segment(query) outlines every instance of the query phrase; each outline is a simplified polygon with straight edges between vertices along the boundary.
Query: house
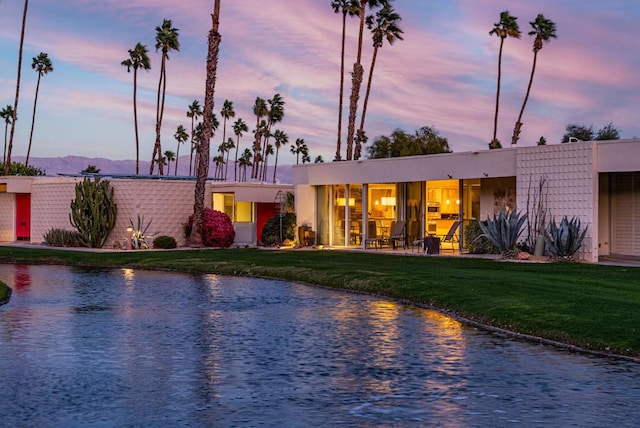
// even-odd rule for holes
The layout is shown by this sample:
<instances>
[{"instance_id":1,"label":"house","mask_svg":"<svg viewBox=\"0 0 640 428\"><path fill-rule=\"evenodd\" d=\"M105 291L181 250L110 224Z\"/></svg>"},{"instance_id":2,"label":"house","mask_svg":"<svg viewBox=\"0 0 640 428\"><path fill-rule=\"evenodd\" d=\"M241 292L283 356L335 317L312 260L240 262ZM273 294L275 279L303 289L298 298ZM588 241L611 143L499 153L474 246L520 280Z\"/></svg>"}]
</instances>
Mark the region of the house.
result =
<instances>
[{"instance_id":1,"label":"house","mask_svg":"<svg viewBox=\"0 0 640 428\"><path fill-rule=\"evenodd\" d=\"M136 226L138 216L144 217L145 224L151 221L149 232L174 237L180 246L186 243L183 226L193 212L195 179L191 177L145 176L122 176L101 174L102 180L108 180L114 189L114 196L118 209L116 224L106 241L108 246L126 237L126 230L131 220ZM0 242L25 241L41 244L47 231L55 228L73 230L69 220L71 202L75 197L75 184L83 180L83 176L37 177L0 176ZM293 191L292 185L270 184L255 182L229 182L207 181L205 193L205 206L227 213L233 221L236 234L234 246L255 245L259 242L263 227L267 220L279 212L282 194Z\"/></svg>"},{"instance_id":2,"label":"house","mask_svg":"<svg viewBox=\"0 0 640 428\"><path fill-rule=\"evenodd\" d=\"M483 220L504 208L535 215L534 207L542 199L548 218L559 222L563 216L576 217L588 228L585 239L577 257L594 263L602 256L621 256L640 257L640 139L582 142L544 146L519 147L458 153L300 165L293 168L298 226L308 226L316 231L317 245L364 247L368 236L387 233L393 221L406 220L408 240L430 234L445 235L454 221L461 220L463 229L472 222ZM463 238L459 244L462 249L466 244Z\"/></svg>"}]
</instances>

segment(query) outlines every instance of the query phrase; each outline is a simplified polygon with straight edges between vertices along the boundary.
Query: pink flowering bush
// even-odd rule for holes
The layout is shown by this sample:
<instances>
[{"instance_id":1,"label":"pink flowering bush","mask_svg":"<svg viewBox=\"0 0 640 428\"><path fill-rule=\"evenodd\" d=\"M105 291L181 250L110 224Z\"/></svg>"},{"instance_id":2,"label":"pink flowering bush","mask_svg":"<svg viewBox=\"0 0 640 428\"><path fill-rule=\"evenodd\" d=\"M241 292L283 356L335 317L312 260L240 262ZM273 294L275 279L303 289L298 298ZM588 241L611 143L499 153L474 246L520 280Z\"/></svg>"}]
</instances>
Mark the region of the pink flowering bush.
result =
<instances>
[{"instance_id":1,"label":"pink flowering bush","mask_svg":"<svg viewBox=\"0 0 640 428\"><path fill-rule=\"evenodd\" d=\"M235 232L232 221L226 213L207 208L204 211L204 215L202 229L202 237L204 246L213 247L228 248L233 244L235 237Z\"/></svg>"}]
</instances>

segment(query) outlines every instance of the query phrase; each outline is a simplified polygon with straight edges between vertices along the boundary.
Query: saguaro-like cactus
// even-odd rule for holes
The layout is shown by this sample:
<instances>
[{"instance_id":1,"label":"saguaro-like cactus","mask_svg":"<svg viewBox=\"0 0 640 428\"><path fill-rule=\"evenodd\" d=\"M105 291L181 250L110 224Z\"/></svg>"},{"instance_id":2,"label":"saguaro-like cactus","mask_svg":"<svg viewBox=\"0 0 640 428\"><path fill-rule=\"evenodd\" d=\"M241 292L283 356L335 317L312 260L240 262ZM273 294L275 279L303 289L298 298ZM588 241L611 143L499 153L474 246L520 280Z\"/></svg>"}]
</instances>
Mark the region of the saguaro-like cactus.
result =
<instances>
[{"instance_id":1,"label":"saguaro-like cactus","mask_svg":"<svg viewBox=\"0 0 640 428\"><path fill-rule=\"evenodd\" d=\"M70 221L72 226L77 229L81 237L81 243L86 246L94 248L101 248L104 244L108 235L115 226L117 211L117 206L114 200L114 189L109 187L109 181L100 181L99 176L92 181L86 177L81 183L76 183L75 190L76 197L71 203Z\"/></svg>"}]
</instances>

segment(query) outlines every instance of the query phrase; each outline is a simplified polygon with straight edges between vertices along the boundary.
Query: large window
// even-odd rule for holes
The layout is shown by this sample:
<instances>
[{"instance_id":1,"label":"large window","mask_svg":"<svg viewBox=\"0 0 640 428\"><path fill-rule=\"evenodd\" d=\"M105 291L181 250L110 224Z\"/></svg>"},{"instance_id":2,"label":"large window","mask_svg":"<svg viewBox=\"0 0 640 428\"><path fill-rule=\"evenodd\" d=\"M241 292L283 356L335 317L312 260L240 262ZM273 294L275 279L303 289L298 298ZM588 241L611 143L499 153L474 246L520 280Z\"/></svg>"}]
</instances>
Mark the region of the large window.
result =
<instances>
[{"instance_id":1,"label":"large window","mask_svg":"<svg viewBox=\"0 0 640 428\"><path fill-rule=\"evenodd\" d=\"M235 195L232 193L213 193L212 198L212 206L214 210L220 211L226 213L234 223L239 222L244 222L251 223L253 220L253 203L246 201L235 201Z\"/></svg>"}]
</instances>

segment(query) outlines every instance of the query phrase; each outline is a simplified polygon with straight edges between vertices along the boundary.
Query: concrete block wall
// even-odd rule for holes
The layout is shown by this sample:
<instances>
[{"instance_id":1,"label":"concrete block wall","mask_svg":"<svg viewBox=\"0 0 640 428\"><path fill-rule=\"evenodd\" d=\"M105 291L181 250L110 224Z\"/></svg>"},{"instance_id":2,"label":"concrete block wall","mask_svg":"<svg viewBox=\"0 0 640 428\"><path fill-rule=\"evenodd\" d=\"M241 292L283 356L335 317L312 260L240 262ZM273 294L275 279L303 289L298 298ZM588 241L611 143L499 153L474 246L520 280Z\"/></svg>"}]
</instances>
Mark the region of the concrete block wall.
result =
<instances>
[{"instance_id":1,"label":"concrete block wall","mask_svg":"<svg viewBox=\"0 0 640 428\"><path fill-rule=\"evenodd\" d=\"M0 242L4 242L13 241L15 238L15 195L11 193L0 193Z\"/></svg>"},{"instance_id":2,"label":"concrete block wall","mask_svg":"<svg viewBox=\"0 0 640 428\"><path fill-rule=\"evenodd\" d=\"M46 232L51 229L61 229L71 231L75 230L71 224L69 218L71 201L75 198L75 184L78 179L67 179L54 178L50 179L42 179L34 180L32 185L31 202L31 242L35 244L43 243Z\"/></svg>"},{"instance_id":3,"label":"concrete block wall","mask_svg":"<svg viewBox=\"0 0 640 428\"><path fill-rule=\"evenodd\" d=\"M556 224L566 215L570 219L575 216L580 219L582 228L588 226L588 231L581 248L575 257L596 263L598 257L597 240L598 233L597 210L598 184L597 161L594 143L588 142L582 142L521 148L517 152L517 184L518 210L526 210L527 196L529 192L530 178L532 191L537 188L541 177L545 176L547 180L547 204L549 219L555 218Z\"/></svg>"}]
</instances>

